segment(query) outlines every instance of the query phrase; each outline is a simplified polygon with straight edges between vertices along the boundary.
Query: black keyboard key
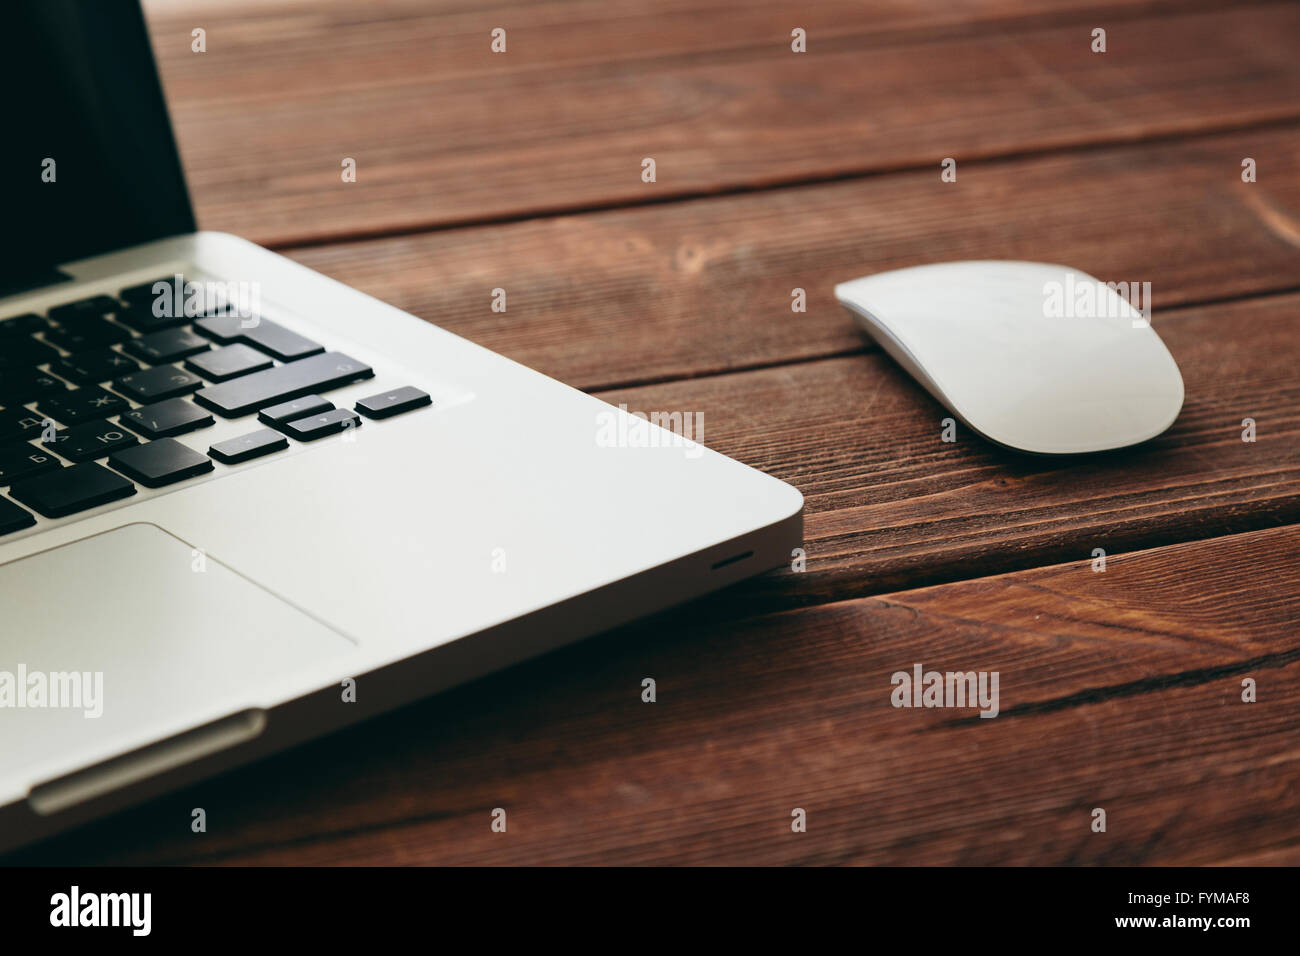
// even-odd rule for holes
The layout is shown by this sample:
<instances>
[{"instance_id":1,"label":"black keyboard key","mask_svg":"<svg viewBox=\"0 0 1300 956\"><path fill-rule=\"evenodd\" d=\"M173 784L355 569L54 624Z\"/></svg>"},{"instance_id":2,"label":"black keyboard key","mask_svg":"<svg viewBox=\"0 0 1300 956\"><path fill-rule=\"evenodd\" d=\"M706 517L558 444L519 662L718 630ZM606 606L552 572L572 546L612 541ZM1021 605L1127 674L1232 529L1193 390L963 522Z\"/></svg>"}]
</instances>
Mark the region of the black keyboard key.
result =
<instances>
[{"instance_id":1,"label":"black keyboard key","mask_svg":"<svg viewBox=\"0 0 1300 956\"><path fill-rule=\"evenodd\" d=\"M235 315L216 315L195 320L194 326L198 331L222 344L241 343L252 346L282 361L289 362L324 352L323 346L267 319L258 317L246 318Z\"/></svg>"},{"instance_id":2,"label":"black keyboard key","mask_svg":"<svg viewBox=\"0 0 1300 956\"><path fill-rule=\"evenodd\" d=\"M203 386L203 381L192 373L172 365L163 365L130 374L117 379L114 383L116 390L137 402L144 404L155 402L188 394Z\"/></svg>"},{"instance_id":3,"label":"black keyboard key","mask_svg":"<svg viewBox=\"0 0 1300 956\"><path fill-rule=\"evenodd\" d=\"M311 357L204 388L194 394L197 402L227 417L237 417L270 405L373 377L373 370L368 366L343 354L331 352Z\"/></svg>"},{"instance_id":4,"label":"black keyboard key","mask_svg":"<svg viewBox=\"0 0 1300 956\"><path fill-rule=\"evenodd\" d=\"M53 443L44 442L45 447L74 462L88 461L103 457L115 451L139 444L137 437L124 427L103 420L85 423L57 431Z\"/></svg>"},{"instance_id":5,"label":"black keyboard key","mask_svg":"<svg viewBox=\"0 0 1300 956\"><path fill-rule=\"evenodd\" d=\"M154 404L143 406L120 415L119 420L128 427L141 434L154 439L182 434L214 424L214 417L181 398L173 398Z\"/></svg>"},{"instance_id":6,"label":"black keyboard key","mask_svg":"<svg viewBox=\"0 0 1300 956\"><path fill-rule=\"evenodd\" d=\"M140 370L140 363L110 348L103 348L79 353L66 358L59 359L51 363L50 370L56 374L80 384L93 384L107 381L123 374Z\"/></svg>"},{"instance_id":7,"label":"black keyboard key","mask_svg":"<svg viewBox=\"0 0 1300 956\"><path fill-rule=\"evenodd\" d=\"M282 426L285 433L301 441L311 441L350 429L360 427L362 419L350 409L335 409L318 415L290 422Z\"/></svg>"},{"instance_id":8,"label":"black keyboard key","mask_svg":"<svg viewBox=\"0 0 1300 956\"><path fill-rule=\"evenodd\" d=\"M23 336L44 331L48 328L48 322L42 317L34 313L28 313L0 320L0 339L5 339L17 336Z\"/></svg>"},{"instance_id":9,"label":"black keyboard key","mask_svg":"<svg viewBox=\"0 0 1300 956\"><path fill-rule=\"evenodd\" d=\"M59 354L56 349L33 338L15 337L0 341L0 369L29 368L59 359Z\"/></svg>"},{"instance_id":10,"label":"black keyboard key","mask_svg":"<svg viewBox=\"0 0 1300 956\"><path fill-rule=\"evenodd\" d=\"M58 392L41 398L39 408L41 413L67 425L71 425L106 417L126 411L130 404L124 399L97 386L88 386L82 388Z\"/></svg>"},{"instance_id":11,"label":"black keyboard key","mask_svg":"<svg viewBox=\"0 0 1300 956\"><path fill-rule=\"evenodd\" d=\"M52 308L48 312L50 319L62 325L75 325L87 320L98 320L107 315L118 312L122 307L118 301L107 295L99 295Z\"/></svg>"},{"instance_id":12,"label":"black keyboard key","mask_svg":"<svg viewBox=\"0 0 1300 956\"><path fill-rule=\"evenodd\" d=\"M45 425L44 417L20 407L0 410L0 444L39 437Z\"/></svg>"},{"instance_id":13,"label":"black keyboard key","mask_svg":"<svg viewBox=\"0 0 1300 956\"><path fill-rule=\"evenodd\" d=\"M267 454L286 449L289 441L282 435L269 429L261 429L249 434L214 444L209 449L208 454L219 462L230 465L236 464L257 458Z\"/></svg>"},{"instance_id":14,"label":"black keyboard key","mask_svg":"<svg viewBox=\"0 0 1300 956\"><path fill-rule=\"evenodd\" d=\"M428 394L416 388L407 386L359 400L355 406L357 411L371 419L384 419L414 409L431 405L433 401Z\"/></svg>"},{"instance_id":15,"label":"black keyboard key","mask_svg":"<svg viewBox=\"0 0 1300 956\"><path fill-rule=\"evenodd\" d=\"M63 466L54 455L49 452L26 443L0 447L0 486L7 485L39 473L59 469Z\"/></svg>"},{"instance_id":16,"label":"black keyboard key","mask_svg":"<svg viewBox=\"0 0 1300 956\"><path fill-rule=\"evenodd\" d=\"M184 299L187 283L183 276L170 275L122 289L118 296L132 308L152 314L161 311L168 311L174 316L184 316Z\"/></svg>"},{"instance_id":17,"label":"black keyboard key","mask_svg":"<svg viewBox=\"0 0 1300 956\"><path fill-rule=\"evenodd\" d=\"M207 340L187 329L181 328L173 328L151 333L131 341L125 347L130 353L151 364L164 364L176 361L208 349L211 345Z\"/></svg>"},{"instance_id":18,"label":"black keyboard key","mask_svg":"<svg viewBox=\"0 0 1300 956\"><path fill-rule=\"evenodd\" d=\"M0 535L8 534L33 526L37 520L28 512L5 499L0 498Z\"/></svg>"},{"instance_id":19,"label":"black keyboard key","mask_svg":"<svg viewBox=\"0 0 1300 956\"><path fill-rule=\"evenodd\" d=\"M157 488L191 478L214 470L214 465L208 457L171 438L164 438L115 453L108 460L108 464L128 477L150 488Z\"/></svg>"},{"instance_id":20,"label":"black keyboard key","mask_svg":"<svg viewBox=\"0 0 1300 956\"><path fill-rule=\"evenodd\" d=\"M148 306L127 308L116 316L117 321L124 323L142 334L146 334L187 324L192 320L183 314L161 315L155 315Z\"/></svg>"},{"instance_id":21,"label":"black keyboard key","mask_svg":"<svg viewBox=\"0 0 1300 956\"><path fill-rule=\"evenodd\" d=\"M318 395L309 395L263 409L258 413L258 419L264 423L278 428L291 421L333 410L336 405Z\"/></svg>"},{"instance_id":22,"label":"black keyboard key","mask_svg":"<svg viewBox=\"0 0 1300 956\"><path fill-rule=\"evenodd\" d=\"M47 373L34 369L0 369L0 403L7 406L22 405L35 400L57 395L68 391L65 383Z\"/></svg>"},{"instance_id":23,"label":"black keyboard key","mask_svg":"<svg viewBox=\"0 0 1300 956\"><path fill-rule=\"evenodd\" d=\"M133 483L94 462L85 462L25 480L11 487L10 496L47 517L58 518L128 497L137 493Z\"/></svg>"},{"instance_id":24,"label":"black keyboard key","mask_svg":"<svg viewBox=\"0 0 1300 956\"><path fill-rule=\"evenodd\" d=\"M214 382L221 382L240 376L272 367L272 361L267 355L243 344L235 344L198 354L187 360L186 366Z\"/></svg>"},{"instance_id":25,"label":"black keyboard key","mask_svg":"<svg viewBox=\"0 0 1300 956\"><path fill-rule=\"evenodd\" d=\"M46 340L71 353L77 353L100 348L130 339L129 329L105 319L93 317L48 330L45 334Z\"/></svg>"}]
</instances>

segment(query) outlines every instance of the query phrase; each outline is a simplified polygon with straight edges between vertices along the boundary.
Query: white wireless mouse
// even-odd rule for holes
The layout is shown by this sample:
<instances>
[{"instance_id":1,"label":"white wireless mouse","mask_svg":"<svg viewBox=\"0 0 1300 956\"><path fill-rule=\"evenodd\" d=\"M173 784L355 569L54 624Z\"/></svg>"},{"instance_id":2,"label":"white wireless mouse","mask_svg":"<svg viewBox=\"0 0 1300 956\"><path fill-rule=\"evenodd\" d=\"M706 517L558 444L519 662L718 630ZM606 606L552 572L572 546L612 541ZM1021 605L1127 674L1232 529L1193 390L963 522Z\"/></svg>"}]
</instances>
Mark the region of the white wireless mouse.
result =
<instances>
[{"instance_id":1,"label":"white wireless mouse","mask_svg":"<svg viewBox=\"0 0 1300 956\"><path fill-rule=\"evenodd\" d=\"M1116 449L1146 441L1165 431L1177 417L1185 397L1182 378L1174 359L1142 314L1111 287L1066 266L1014 261L966 261L921 266L886 272L838 284L834 293L882 348L967 426L994 443L1035 454L1076 454Z\"/></svg>"}]
</instances>

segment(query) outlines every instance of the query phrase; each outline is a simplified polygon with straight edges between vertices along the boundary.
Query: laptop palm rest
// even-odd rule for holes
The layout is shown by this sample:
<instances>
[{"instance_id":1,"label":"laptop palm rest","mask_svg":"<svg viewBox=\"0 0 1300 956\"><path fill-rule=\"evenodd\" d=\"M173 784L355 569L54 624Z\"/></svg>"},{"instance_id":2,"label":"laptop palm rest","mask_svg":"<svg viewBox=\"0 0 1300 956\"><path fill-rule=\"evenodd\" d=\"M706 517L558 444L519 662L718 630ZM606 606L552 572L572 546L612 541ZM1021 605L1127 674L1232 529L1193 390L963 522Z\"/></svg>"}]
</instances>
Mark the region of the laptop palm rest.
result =
<instances>
[{"instance_id":1,"label":"laptop palm rest","mask_svg":"<svg viewBox=\"0 0 1300 956\"><path fill-rule=\"evenodd\" d=\"M155 525L138 522L0 566L0 798L29 792L36 812L55 812L137 776L136 761L148 773L234 745L259 734L265 725L262 707L275 701L277 681L354 651L355 642Z\"/></svg>"}]
</instances>

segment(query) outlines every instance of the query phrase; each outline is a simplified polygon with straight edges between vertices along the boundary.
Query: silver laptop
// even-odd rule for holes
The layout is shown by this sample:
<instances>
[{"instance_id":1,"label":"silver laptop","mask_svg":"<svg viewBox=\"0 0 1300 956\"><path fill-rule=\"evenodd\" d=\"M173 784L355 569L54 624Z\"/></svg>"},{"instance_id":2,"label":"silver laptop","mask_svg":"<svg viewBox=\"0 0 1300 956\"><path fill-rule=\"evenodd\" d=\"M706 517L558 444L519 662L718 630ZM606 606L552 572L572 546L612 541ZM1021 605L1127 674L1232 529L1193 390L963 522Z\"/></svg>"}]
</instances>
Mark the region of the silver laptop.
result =
<instances>
[{"instance_id":1,"label":"silver laptop","mask_svg":"<svg viewBox=\"0 0 1300 956\"><path fill-rule=\"evenodd\" d=\"M197 231L137 0L22 0L7 10L0 66L8 90L0 197L5 242L0 264L0 849L11 848L788 562L801 539L802 497L793 487L703 447L695 409L617 409L235 236Z\"/></svg>"}]
</instances>

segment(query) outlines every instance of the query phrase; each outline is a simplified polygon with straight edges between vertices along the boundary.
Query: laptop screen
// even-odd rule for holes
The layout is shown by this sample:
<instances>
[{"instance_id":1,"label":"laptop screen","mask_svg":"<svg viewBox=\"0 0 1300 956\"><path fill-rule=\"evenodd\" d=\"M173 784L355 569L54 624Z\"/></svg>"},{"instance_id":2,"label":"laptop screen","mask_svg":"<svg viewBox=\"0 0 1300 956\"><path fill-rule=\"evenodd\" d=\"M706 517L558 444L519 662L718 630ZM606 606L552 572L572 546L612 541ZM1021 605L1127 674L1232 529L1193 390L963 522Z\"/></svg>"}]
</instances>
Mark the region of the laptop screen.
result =
<instances>
[{"instance_id":1,"label":"laptop screen","mask_svg":"<svg viewBox=\"0 0 1300 956\"><path fill-rule=\"evenodd\" d=\"M194 229L195 224L138 0L10 0L0 6L0 188L0 297L57 280L56 265Z\"/></svg>"}]
</instances>

